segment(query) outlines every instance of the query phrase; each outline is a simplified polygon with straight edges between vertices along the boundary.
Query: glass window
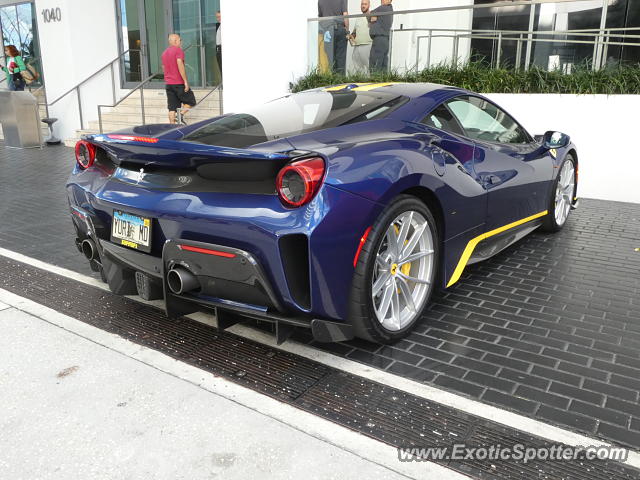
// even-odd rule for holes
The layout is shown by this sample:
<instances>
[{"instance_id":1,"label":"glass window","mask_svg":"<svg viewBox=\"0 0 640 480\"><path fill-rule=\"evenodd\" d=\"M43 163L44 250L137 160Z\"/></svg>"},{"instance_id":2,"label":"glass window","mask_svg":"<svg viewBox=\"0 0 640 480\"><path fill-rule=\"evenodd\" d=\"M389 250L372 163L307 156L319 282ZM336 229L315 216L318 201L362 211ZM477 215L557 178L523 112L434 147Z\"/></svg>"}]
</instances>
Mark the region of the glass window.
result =
<instances>
[{"instance_id":1,"label":"glass window","mask_svg":"<svg viewBox=\"0 0 640 480\"><path fill-rule=\"evenodd\" d=\"M488 101L475 97L458 97L447 102L447 105L462 126L468 136L473 139L500 143L525 143L530 141L528 134L510 116Z\"/></svg>"},{"instance_id":2,"label":"glass window","mask_svg":"<svg viewBox=\"0 0 640 480\"><path fill-rule=\"evenodd\" d=\"M525 44L521 42L519 50L517 39L521 35L514 32L524 32L528 31L530 12L531 5L504 5L500 7L478 8L473 11L472 27L475 33L471 40L471 58L475 61L495 66L499 58L500 66L515 67L520 68L524 61L524 54ZM500 0L476 0L472 3L476 5L496 3ZM501 42L498 42L498 36L487 32L500 30L510 32L503 34Z\"/></svg>"},{"instance_id":3,"label":"glass window","mask_svg":"<svg viewBox=\"0 0 640 480\"><path fill-rule=\"evenodd\" d=\"M27 65L32 67L38 72L42 72L39 49L37 38L36 24L34 6L32 3L21 3L15 5L0 7L0 32L2 35L1 45L14 45L18 50L24 61ZM0 61L4 60L4 54L0 50ZM40 81L37 79L33 86L40 85ZM4 79L4 75L0 75L0 82Z\"/></svg>"},{"instance_id":4,"label":"glass window","mask_svg":"<svg viewBox=\"0 0 640 480\"><path fill-rule=\"evenodd\" d=\"M276 139L342 125L380 118L394 110L405 102L406 98L383 93L344 91L316 91L299 93L286 96L245 112L218 117L206 125L185 136L184 140L212 145L242 148Z\"/></svg>"},{"instance_id":5,"label":"glass window","mask_svg":"<svg viewBox=\"0 0 640 480\"><path fill-rule=\"evenodd\" d=\"M30 3L22 3L22 4L0 7L0 30L2 34L2 43L5 45L14 45L19 51L25 62L35 58L39 55L38 49L36 44L35 31L36 26L34 19L33 5Z\"/></svg>"},{"instance_id":6,"label":"glass window","mask_svg":"<svg viewBox=\"0 0 640 480\"><path fill-rule=\"evenodd\" d=\"M447 107L443 104L441 104L424 118L421 123L422 123L428 126L437 128L449 132L462 135L464 134L461 130L458 124Z\"/></svg>"}]
</instances>

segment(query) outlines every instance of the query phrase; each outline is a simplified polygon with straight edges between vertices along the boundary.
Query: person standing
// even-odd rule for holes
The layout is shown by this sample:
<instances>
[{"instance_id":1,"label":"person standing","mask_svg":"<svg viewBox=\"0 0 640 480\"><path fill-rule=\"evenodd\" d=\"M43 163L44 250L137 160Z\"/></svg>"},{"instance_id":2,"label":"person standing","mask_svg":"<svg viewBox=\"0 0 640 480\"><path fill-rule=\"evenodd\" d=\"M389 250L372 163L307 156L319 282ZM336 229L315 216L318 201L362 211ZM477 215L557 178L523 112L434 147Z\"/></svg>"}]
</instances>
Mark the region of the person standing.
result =
<instances>
[{"instance_id":1,"label":"person standing","mask_svg":"<svg viewBox=\"0 0 640 480\"><path fill-rule=\"evenodd\" d=\"M2 65L1 68L5 72L8 84L9 90L16 91L23 91L26 84L21 74L22 71L26 71L26 67L20 53L14 45L8 45L4 47L4 52L6 59L6 66Z\"/></svg>"},{"instance_id":2,"label":"person standing","mask_svg":"<svg viewBox=\"0 0 640 480\"><path fill-rule=\"evenodd\" d=\"M216 55L219 74L219 83L222 83L222 40L221 17L221 12L217 10L216 15L217 22L216 25Z\"/></svg>"},{"instance_id":3,"label":"person standing","mask_svg":"<svg viewBox=\"0 0 640 480\"><path fill-rule=\"evenodd\" d=\"M322 35L324 46L328 59L330 69L335 72L344 75L346 71L347 38L349 35L349 19L332 19L319 22L319 31ZM335 17L348 15L347 0L318 0L318 17Z\"/></svg>"},{"instance_id":4,"label":"person standing","mask_svg":"<svg viewBox=\"0 0 640 480\"><path fill-rule=\"evenodd\" d=\"M358 72L367 74L369 70L369 62L372 40L369 31L369 17L360 17L355 20L354 30L349 38L354 48L352 58L354 69ZM360 6L363 14L368 14L370 9L370 0L362 0Z\"/></svg>"},{"instance_id":5,"label":"person standing","mask_svg":"<svg viewBox=\"0 0 640 480\"><path fill-rule=\"evenodd\" d=\"M181 114L181 121L185 124L184 117L188 112L191 107L195 106L196 102L194 94L189 85L185 67L185 54L181 47L181 37L177 34L170 34L168 38L169 46L163 53L161 57L162 61L169 114L169 123L176 124L177 109L180 108Z\"/></svg>"},{"instance_id":6,"label":"person standing","mask_svg":"<svg viewBox=\"0 0 640 480\"><path fill-rule=\"evenodd\" d=\"M371 12L372 16L371 18L370 35L372 39L372 45L370 54L369 67L371 72L377 72L388 70L390 37L393 20L393 14L377 16L375 14L387 12L393 12L392 0L381 0L381 6L375 9Z\"/></svg>"}]
</instances>

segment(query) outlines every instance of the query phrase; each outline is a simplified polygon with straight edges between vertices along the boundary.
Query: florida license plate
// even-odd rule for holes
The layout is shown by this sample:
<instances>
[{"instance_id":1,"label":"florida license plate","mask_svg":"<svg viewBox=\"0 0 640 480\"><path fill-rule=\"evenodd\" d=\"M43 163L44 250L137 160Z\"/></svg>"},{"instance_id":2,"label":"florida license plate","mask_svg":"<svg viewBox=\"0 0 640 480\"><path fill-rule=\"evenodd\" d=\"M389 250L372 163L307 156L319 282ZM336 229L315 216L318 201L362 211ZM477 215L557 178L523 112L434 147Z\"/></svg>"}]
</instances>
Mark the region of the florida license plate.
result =
<instances>
[{"instance_id":1,"label":"florida license plate","mask_svg":"<svg viewBox=\"0 0 640 480\"><path fill-rule=\"evenodd\" d=\"M111 241L117 244L145 252L150 252L151 248L151 219L116 210L113 213L111 237Z\"/></svg>"}]
</instances>

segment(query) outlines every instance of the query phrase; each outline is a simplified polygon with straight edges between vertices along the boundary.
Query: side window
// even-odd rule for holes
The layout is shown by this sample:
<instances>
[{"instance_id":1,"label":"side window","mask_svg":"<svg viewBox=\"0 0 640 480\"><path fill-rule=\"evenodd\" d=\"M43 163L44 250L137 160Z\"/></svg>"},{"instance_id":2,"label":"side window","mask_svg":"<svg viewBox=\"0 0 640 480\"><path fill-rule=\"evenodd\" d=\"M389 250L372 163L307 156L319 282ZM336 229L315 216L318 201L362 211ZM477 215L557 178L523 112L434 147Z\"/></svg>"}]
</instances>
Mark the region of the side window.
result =
<instances>
[{"instance_id":1,"label":"side window","mask_svg":"<svg viewBox=\"0 0 640 480\"><path fill-rule=\"evenodd\" d=\"M460 135L464 135L455 119L453 117L451 113L443 103L425 117L421 122L422 123L428 126L437 128L442 130Z\"/></svg>"},{"instance_id":2,"label":"side window","mask_svg":"<svg viewBox=\"0 0 640 480\"><path fill-rule=\"evenodd\" d=\"M447 105L465 130L467 136L474 139L500 143L525 143L530 141L529 136L510 116L491 103L476 97L459 97L447 102Z\"/></svg>"}]
</instances>

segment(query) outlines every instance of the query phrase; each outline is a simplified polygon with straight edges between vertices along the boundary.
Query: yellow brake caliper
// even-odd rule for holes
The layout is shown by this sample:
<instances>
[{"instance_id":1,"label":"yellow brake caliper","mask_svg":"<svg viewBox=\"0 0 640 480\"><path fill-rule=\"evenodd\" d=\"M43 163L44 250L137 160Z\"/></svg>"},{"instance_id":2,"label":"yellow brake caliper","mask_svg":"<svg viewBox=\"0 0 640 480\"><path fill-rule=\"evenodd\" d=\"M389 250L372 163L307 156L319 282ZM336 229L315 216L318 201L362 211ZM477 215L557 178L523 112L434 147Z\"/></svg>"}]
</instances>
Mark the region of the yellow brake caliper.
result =
<instances>
[{"instance_id":1,"label":"yellow brake caliper","mask_svg":"<svg viewBox=\"0 0 640 480\"><path fill-rule=\"evenodd\" d=\"M400 270L404 276L409 276L410 271L411 269L411 262L409 262L404 264L400 267ZM398 226L394 224L394 229L396 233L397 236L399 236L399 232L400 230ZM404 245L408 244L408 240L405 240ZM400 291L398 288L398 293L400 293ZM392 273L395 275L395 272Z\"/></svg>"}]
</instances>

